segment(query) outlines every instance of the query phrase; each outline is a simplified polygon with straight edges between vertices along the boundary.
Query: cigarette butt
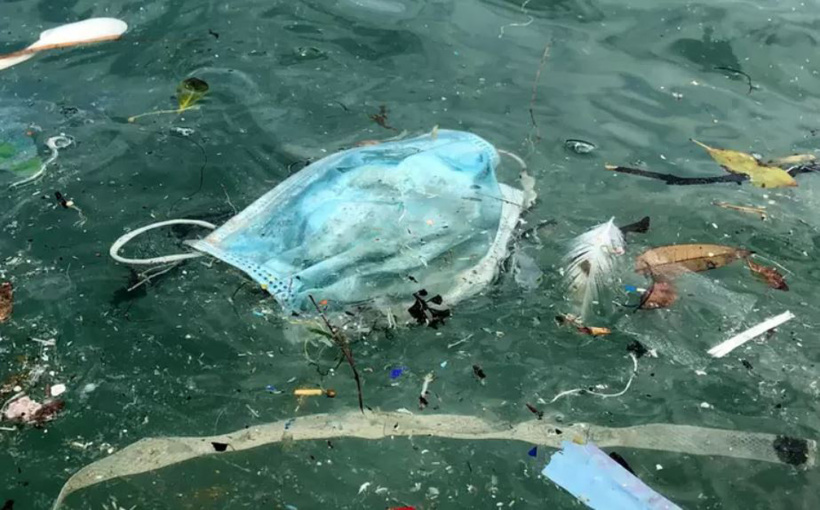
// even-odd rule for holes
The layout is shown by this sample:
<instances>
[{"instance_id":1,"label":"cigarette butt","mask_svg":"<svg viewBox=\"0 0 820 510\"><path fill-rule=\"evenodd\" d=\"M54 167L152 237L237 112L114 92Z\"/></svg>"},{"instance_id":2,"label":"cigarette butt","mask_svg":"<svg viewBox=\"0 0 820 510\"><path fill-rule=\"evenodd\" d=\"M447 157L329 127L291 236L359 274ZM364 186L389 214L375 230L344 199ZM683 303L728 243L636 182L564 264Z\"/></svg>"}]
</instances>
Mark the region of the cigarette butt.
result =
<instances>
[{"instance_id":1,"label":"cigarette butt","mask_svg":"<svg viewBox=\"0 0 820 510\"><path fill-rule=\"evenodd\" d=\"M331 389L324 390L319 388L302 388L294 390L294 396L299 397L305 397L320 396L325 395L330 398L334 398L336 395L336 391Z\"/></svg>"}]
</instances>

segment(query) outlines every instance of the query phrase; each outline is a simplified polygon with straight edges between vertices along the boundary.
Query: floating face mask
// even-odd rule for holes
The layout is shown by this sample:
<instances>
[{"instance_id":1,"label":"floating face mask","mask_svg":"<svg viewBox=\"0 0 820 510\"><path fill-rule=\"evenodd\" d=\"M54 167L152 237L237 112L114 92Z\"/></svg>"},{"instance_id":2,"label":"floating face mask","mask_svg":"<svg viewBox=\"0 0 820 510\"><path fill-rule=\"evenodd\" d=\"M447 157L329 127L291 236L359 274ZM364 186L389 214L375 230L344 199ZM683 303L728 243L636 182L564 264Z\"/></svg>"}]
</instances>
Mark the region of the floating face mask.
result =
<instances>
[{"instance_id":1,"label":"floating face mask","mask_svg":"<svg viewBox=\"0 0 820 510\"><path fill-rule=\"evenodd\" d=\"M474 134L454 131L441 131L412 139L350 149L319 160L281 183L204 239L185 241L189 246L237 267L266 289L286 310L301 311L311 310L310 296L331 306L412 301L412 294L423 288L431 295L440 294L451 303L478 291L491 280L522 208L521 192L499 184L494 173L500 158L492 145ZM112 247L112 256L128 263L117 256L123 238Z\"/></svg>"}]
</instances>

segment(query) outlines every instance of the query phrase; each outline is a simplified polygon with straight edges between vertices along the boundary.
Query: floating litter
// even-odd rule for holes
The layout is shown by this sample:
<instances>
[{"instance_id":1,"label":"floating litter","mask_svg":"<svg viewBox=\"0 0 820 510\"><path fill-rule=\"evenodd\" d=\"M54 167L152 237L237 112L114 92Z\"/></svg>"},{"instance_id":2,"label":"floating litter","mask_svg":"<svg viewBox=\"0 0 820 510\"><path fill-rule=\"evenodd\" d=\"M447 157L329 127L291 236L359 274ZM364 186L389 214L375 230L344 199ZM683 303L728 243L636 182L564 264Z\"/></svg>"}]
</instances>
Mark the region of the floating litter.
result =
<instances>
[{"instance_id":1,"label":"floating litter","mask_svg":"<svg viewBox=\"0 0 820 510\"><path fill-rule=\"evenodd\" d=\"M681 510L679 507L656 492L632 474L592 443L578 444L568 441L563 441L561 450L552 455L549 463L542 472L548 478L569 492L590 508L598 510Z\"/></svg>"},{"instance_id":2,"label":"floating litter","mask_svg":"<svg viewBox=\"0 0 820 510\"><path fill-rule=\"evenodd\" d=\"M595 144L583 140L577 139L567 139L564 144L565 148L577 154L587 154L593 152L596 148Z\"/></svg>"}]
</instances>

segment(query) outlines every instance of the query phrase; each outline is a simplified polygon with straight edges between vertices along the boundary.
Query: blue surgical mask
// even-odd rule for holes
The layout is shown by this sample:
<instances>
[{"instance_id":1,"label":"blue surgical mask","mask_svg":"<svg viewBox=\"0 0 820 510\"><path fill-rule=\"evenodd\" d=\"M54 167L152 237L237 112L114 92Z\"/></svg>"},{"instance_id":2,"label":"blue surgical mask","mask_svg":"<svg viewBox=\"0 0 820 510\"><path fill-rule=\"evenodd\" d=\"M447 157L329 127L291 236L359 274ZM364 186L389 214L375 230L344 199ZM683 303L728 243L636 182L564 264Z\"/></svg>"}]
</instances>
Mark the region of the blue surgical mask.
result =
<instances>
[{"instance_id":1,"label":"blue surgical mask","mask_svg":"<svg viewBox=\"0 0 820 510\"><path fill-rule=\"evenodd\" d=\"M495 240L502 216L502 194L494 172L500 158L492 145L471 133L444 130L412 139L350 149L317 161L277 186L203 240L186 241L188 245L239 268L264 287L287 310L309 310L309 295L332 304L355 304L382 298L408 299L422 287L435 294L447 290L456 275L481 261Z\"/></svg>"}]
</instances>

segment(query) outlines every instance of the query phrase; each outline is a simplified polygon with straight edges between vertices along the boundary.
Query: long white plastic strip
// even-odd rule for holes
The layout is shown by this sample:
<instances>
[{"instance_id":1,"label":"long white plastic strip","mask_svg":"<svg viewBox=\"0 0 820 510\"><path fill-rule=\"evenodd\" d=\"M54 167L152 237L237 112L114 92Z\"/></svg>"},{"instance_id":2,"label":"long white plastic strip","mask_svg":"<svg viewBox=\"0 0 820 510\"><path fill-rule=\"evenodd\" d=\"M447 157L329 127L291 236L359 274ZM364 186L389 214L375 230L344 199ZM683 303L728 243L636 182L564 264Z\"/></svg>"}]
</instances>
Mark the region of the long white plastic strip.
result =
<instances>
[{"instance_id":1,"label":"long white plastic strip","mask_svg":"<svg viewBox=\"0 0 820 510\"><path fill-rule=\"evenodd\" d=\"M779 326L795 317L789 310L779 315L771 318L725 341L709 350L708 353L714 357L720 358L725 356L735 349L766 332Z\"/></svg>"}]
</instances>

